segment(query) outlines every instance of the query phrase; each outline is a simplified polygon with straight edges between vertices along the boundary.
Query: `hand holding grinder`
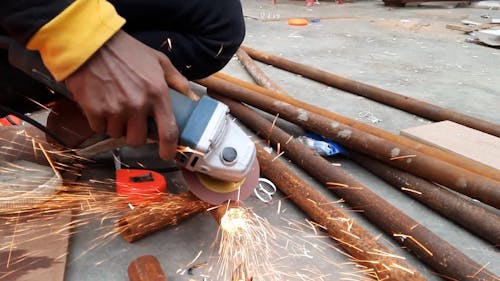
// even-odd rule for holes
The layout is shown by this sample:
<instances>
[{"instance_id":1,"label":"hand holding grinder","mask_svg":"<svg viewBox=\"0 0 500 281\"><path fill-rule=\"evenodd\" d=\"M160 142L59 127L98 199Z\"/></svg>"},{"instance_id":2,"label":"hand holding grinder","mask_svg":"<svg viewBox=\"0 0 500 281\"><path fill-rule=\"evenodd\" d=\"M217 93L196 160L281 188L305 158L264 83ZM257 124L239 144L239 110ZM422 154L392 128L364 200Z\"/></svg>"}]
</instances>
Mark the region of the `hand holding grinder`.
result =
<instances>
[{"instance_id":1,"label":"hand holding grinder","mask_svg":"<svg viewBox=\"0 0 500 281\"><path fill-rule=\"evenodd\" d=\"M224 104L207 96L203 96L199 101L193 101L177 91L169 89L174 113L179 131L179 146L190 148L177 153L176 160L190 189L197 197L211 204L219 204L228 200L243 200L249 196L257 184L259 176L259 167L256 158L256 150L254 144L241 128L237 125L230 115L228 107ZM42 63L37 53L29 51L8 38L0 36L0 46L9 50L9 62L36 80L44 84L54 91L71 99L72 95L66 87L54 80ZM148 125L149 133L154 135L155 126L151 119Z\"/></svg>"}]
</instances>

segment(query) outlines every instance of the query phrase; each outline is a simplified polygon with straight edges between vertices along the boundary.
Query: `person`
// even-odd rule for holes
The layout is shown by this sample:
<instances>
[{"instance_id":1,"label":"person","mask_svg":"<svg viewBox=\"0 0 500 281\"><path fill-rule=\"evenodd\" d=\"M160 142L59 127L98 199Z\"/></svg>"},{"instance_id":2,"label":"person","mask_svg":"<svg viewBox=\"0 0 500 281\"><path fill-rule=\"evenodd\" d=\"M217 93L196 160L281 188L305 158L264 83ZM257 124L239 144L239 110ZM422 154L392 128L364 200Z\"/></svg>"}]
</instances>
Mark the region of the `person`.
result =
<instances>
[{"instance_id":1,"label":"person","mask_svg":"<svg viewBox=\"0 0 500 281\"><path fill-rule=\"evenodd\" d=\"M170 87L186 95L191 95L188 80L203 78L223 68L243 41L245 28L240 0L108 0L45 1L37 0L22 1L14 0L0 1L0 34L12 38L27 48L39 53L46 67L57 81L62 81L71 92L91 130L116 138L124 136L128 144L135 146L145 143L147 135L147 118L154 117L158 128L159 155L167 161L175 155L178 134L168 92ZM0 104L15 111L25 113L40 105L58 99L57 95L52 94L43 86L8 63L6 50L0 50Z\"/></svg>"}]
</instances>

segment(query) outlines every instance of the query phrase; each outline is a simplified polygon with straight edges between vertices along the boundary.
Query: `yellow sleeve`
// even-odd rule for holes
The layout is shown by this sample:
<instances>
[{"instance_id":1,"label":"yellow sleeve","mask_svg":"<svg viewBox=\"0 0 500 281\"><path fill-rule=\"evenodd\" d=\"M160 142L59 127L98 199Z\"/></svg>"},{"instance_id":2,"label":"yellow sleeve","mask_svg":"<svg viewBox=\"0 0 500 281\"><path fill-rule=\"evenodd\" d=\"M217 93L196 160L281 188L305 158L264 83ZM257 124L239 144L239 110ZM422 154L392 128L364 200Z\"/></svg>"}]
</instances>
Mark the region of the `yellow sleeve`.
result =
<instances>
[{"instance_id":1,"label":"yellow sleeve","mask_svg":"<svg viewBox=\"0 0 500 281\"><path fill-rule=\"evenodd\" d=\"M56 80L60 81L66 78L75 71L124 25L125 19L119 16L111 3L104 0L76 0L56 17L39 29L31 38L26 46L29 49L39 51L44 63Z\"/></svg>"}]
</instances>

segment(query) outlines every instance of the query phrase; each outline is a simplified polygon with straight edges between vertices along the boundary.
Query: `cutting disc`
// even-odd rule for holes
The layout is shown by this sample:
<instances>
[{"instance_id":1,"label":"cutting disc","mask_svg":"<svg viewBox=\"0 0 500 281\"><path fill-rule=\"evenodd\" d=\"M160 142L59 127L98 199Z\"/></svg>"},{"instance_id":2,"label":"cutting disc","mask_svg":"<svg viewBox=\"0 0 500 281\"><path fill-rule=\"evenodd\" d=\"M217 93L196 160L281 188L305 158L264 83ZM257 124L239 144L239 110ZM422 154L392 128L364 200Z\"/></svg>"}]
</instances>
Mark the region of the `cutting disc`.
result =
<instances>
[{"instance_id":1,"label":"cutting disc","mask_svg":"<svg viewBox=\"0 0 500 281\"><path fill-rule=\"evenodd\" d=\"M214 205L220 204L228 200L241 201L248 198L258 184L258 180L260 175L260 171L257 159L255 157L251 169L246 178L239 182L230 182L222 181L201 173L196 173L183 169L183 176L191 192L199 198L204 201Z\"/></svg>"}]
</instances>

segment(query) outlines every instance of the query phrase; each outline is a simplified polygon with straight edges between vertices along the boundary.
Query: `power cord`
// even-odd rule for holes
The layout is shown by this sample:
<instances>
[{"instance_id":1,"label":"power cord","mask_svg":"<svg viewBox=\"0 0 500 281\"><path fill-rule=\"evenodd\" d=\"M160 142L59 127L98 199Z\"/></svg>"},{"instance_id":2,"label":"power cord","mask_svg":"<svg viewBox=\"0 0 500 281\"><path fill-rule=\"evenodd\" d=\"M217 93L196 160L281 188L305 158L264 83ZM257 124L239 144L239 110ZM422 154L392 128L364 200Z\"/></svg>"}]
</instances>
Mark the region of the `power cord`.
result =
<instances>
[{"instance_id":1,"label":"power cord","mask_svg":"<svg viewBox=\"0 0 500 281\"><path fill-rule=\"evenodd\" d=\"M64 147L68 147L66 143L57 135L53 132L48 129L48 128L27 115L23 114L3 105L0 105L0 112L4 115L13 115L22 120L30 124L38 129L42 131Z\"/></svg>"}]
</instances>

